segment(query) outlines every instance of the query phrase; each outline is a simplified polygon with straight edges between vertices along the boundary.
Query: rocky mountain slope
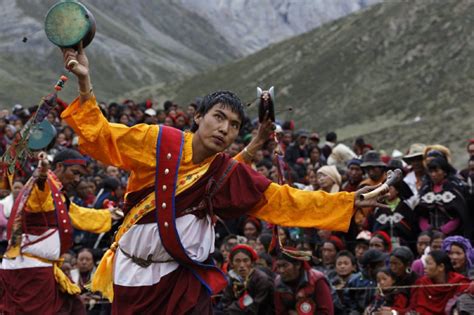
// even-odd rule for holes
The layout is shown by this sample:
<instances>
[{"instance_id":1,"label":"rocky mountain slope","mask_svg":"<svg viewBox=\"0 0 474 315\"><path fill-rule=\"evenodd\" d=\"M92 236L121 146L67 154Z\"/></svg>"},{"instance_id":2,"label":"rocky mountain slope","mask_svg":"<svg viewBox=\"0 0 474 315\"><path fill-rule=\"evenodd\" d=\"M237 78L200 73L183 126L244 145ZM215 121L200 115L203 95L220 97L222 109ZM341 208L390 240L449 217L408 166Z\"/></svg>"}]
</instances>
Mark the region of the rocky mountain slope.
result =
<instances>
[{"instance_id":1,"label":"rocky mountain slope","mask_svg":"<svg viewBox=\"0 0 474 315\"><path fill-rule=\"evenodd\" d=\"M100 90L104 99L113 99L119 93L153 83L161 84L200 72L236 59L282 39L305 32L324 22L350 13L366 6L370 2L359 0L264 0L230 1L200 0L142 0L138 1L116 0L105 0L101 1L81 0L93 13L97 21L97 34L88 51L93 67L92 73L96 90ZM48 92L63 70L59 51L47 39L43 30L43 21L48 9L57 0L0 0L0 109L18 103L29 105L38 102L39 98ZM76 94L75 86L65 88L63 95L68 100Z\"/></svg>"},{"instance_id":2,"label":"rocky mountain slope","mask_svg":"<svg viewBox=\"0 0 474 315\"><path fill-rule=\"evenodd\" d=\"M295 109L292 113L279 115L283 119L294 119L298 125L324 133L332 129L336 130L342 139L349 141L357 136L363 136L378 148L406 150L412 142L439 143L448 144L461 159L456 162L458 166L467 160L465 152L466 139L473 137L474 127L473 97L474 71L474 32L474 2L468 0L448 1L419 1L389 1L375 5L367 10L327 24L311 32L269 47L255 54L202 75L163 87L149 86L135 92L134 97L146 97L151 96L174 99L180 103L185 103L216 89L228 89L236 91L246 102L254 99L256 86L268 87L272 85L276 87L276 101L280 109L291 106Z\"/></svg>"}]
</instances>

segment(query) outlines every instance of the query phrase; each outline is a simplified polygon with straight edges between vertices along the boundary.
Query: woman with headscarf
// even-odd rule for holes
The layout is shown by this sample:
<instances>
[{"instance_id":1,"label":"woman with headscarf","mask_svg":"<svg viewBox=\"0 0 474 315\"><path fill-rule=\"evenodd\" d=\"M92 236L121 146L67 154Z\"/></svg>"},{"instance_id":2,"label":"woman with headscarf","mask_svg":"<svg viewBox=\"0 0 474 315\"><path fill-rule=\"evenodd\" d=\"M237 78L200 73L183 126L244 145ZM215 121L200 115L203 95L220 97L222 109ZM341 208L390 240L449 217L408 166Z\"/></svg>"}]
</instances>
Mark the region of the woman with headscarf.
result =
<instances>
[{"instance_id":1,"label":"woman with headscarf","mask_svg":"<svg viewBox=\"0 0 474 315\"><path fill-rule=\"evenodd\" d=\"M469 239L471 235L471 229L467 228L471 225L471 220L465 196L465 187L459 179L455 175L455 169L442 157L437 156L430 160L428 167L429 180L423 186L420 191L420 203L414 210L419 216L419 226L422 231L433 229L439 230L446 235L463 235Z\"/></svg>"},{"instance_id":2,"label":"woman with headscarf","mask_svg":"<svg viewBox=\"0 0 474 315\"><path fill-rule=\"evenodd\" d=\"M474 261L474 250L469 240L461 236L451 236L444 239L442 247L443 249L448 255L455 271L467 277L472 279L474 275L473 263Z\"/></svg>"},{"instance_id":3,"label":"woman with headscarf","mask_svg":"<svg viewBox=\"0 0 474 315\"><path fill-rule=\"evenodd\" d=\"M323 166L317 170L317 176L320 189L329 193L339 192L341 183L342 182L342 178L337 169L334 165L329 166Z\"/></svg>"}]
</instances>

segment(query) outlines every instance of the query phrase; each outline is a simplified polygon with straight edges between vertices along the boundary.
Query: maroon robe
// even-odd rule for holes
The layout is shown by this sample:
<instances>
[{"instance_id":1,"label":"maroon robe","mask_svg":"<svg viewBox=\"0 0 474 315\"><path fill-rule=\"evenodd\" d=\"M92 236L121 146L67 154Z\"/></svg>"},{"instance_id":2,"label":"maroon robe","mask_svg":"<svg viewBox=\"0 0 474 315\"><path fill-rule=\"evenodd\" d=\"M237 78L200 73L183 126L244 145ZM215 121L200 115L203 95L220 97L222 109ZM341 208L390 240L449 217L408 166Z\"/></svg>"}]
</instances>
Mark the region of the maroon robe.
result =
<instances>
[{"instance_id":1,"label":"maroon robe","mask_svg":"<svg viewBox=\"0 0 474 315\"><path fill-rule=\"evenodd\" d=\"M216 175L222 174L229 164L232 158L226 154L221 153L214 160L205 174L193 185L175 197L176 217L191 213L199 217L208 215L211 208L213 213L223 218L233 218L244 215L254 207L263 197L264 192L270 184L269 180L246 165L238 163L221 187L213 196L209 196L210 188L210 181L219 181ZM180 266L178 269L161 278L159 282L151 286L129 287L114 284L114 298L112 308L114 314L212 314L211 298L208 291L188 267ZM150 193L154 191L155 187L150 187L141 191L131 193L127 196L125 212L129 211L134 205ZM150 212L141 219L137 224L151 223L156 222L155 212ZM189 211L195 206L195 211Z\"/></svg>"}]
</instances>

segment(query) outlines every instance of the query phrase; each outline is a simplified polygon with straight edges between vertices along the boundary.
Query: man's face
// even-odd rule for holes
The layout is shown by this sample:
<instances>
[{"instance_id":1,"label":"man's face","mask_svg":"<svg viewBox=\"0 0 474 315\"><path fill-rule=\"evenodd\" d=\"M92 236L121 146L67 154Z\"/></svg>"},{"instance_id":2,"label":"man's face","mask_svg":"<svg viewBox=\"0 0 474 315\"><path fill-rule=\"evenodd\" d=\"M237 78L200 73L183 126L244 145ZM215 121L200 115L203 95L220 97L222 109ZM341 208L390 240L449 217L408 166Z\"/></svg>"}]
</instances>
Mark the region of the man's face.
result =
<instances>
[{"instance_id":1,"label":"man's face","mask_svg":"<svg viewBox=\"0 0 474 315\"><path fill-rule=\"evenodd\" d=\"M12 190L13 197L16 199L16 198L20 192L20 191L23 187L24 186L22 182L19 182L17 181L13 183Z\"/></svg>"},{"instance_id":2,"label":"man's face","mask_svg":"<svg viewBox=\"0 0 474 315\"><path fill-rule=\"evenodd\" d=\"M371 249L375 249L380 251L383 252L385 251L385 246L383 240L378 237L372 237L369 243L370 250Z\"/></svg>"},{"instance_id":3,"label":"man's face","mask_svg":"<svg viewBox=\"0 0 474 315\"><path fill-rule=\"evenodd\" d=\"M358 183L363 180L362 179L363 175L363 171L361 167L357 165L352 164L349 168L349 181L353 183Z\"/></svg>"},{"instance_id":4,"label":"man's face","mask_svg":"<svg viewBox=\"0 0 474 315\"><path fill-rule=\"evenodd\" d=\"M240 146L239 144L234 142L234 143L231 144L227 150L227 153L232 157L236 156L240 151Z\"/></svg>"},{"instance_id":5,"label":"man's face","mask_svg":"<svg viewBox=\"0 0 474 315\"><path fill-rule=\"evenodd\" d=\"M232 262L233 270L243 278L245 279L249 274L253 267L253 264L250 257L246 254L241 252L237 252L232 259Z\"/></svg>"},{"instance_id":6,"label":"man's face","mask_svg":"<svg viewBox=\"0 0 474 315\"><path fill-rule=\"evenodd\" d=\"M117 167L112 166L108 166L106 170L107 176L112 177L119 178L119 171Z\"/></svg>"},{"instance_id":7,"label":"man's face","mask_svg":"<svg viewBox=\"0 0 474 315\"><path fill-rule=\"evenodd\" d=\"M367 168L367 173L370 179L374 181L379 181L382 177L384 173L384 169L382 167L374 166L370 166L368 167Z\"/></svg>"},{"instance_id":8,"label":"man's face","mask_svg":"<svg viewBox=\"0 0 474 315\"><path fill-rule=\"evenodd\" d=\"M442 246L443 240L442 238L437 238L432 240L430 248L432 251L437 250L442 250Z\"/></svg>"},{"instance_id":9,"label":"man's face","mask_svg":"<svg viewBox=\"0 0 474 315\"><path fill-rule=\"evenodd\" d=\"M83 199L87 198L89 190L89 183L85 181L80 181L82 182L79 182L76 188L77 193L79 197Z\"/></svg>"},{"instance_id":10,"label":"man's face","mask_svg":"<svg viewBox=\"0 0 474 315\"><path fill-rule=\"evenodd\" d=\"M408 160L407 161L407 162L415 173L424 172L425 169L423 164L423 160L422 156L418 157L415 157Z\"/></svg>"},{"instance_id":11,"label":"man's face","mask_svg":"<svg viewBox=\"0 0 474 315\"><path fill-rule=\"evenodd\" d=\"M474 160L470 160L472 161L469 161L469 167L468 165L469 171L470 174L474 174Z\"/></svg>"},{"instance_id":12,"label":"man's face","mask_svg":"<svg viewBox=\"0 0 474 315\"><path fill-rule=\"evenodd\" d=\"M198 138L200 143L206 150L210 156L223 151L232 143L234 142L240 130L241 120L238 114L233 112L228 106L219 103L215 105L202 117L199 113L195 117L195 122L199 127L195 134Z\"/></svg>"},{"instance_id":13,"label":"man's face","mask_svg":"<svg viewBox=\"0 0 474 315\"><path fill-rule=\"evenodd\" d=\"M474 156L474 144L470 144L468 147L468 152L470 156Z\"/></svg>"},{"instance_id":14,"label":"man's face","mask_svg":"<svg viewBox=\"0 0 474 315\"><path fill-rule=\"evenodd\" d=\"M236 238L230 238L226 243L226 247L229 252L233 249L232 248L238 244L238 242Z\"/></svg>"},{"instance_id":15,"label":"man's face","mask_svg":"<svg viewBox=\"0 0 474 315\"><path fill-rule=\"evenodd\" d=\"M417 245L417 251L418 255L422 255L424 252L425 248L429 246L431 240L430 236L426 235L422 235L418 237L416 247Z\"/></svg>"},{"instance_id":16,"label":"man's face","mask_svg":"<svg viewBox=\"0 0 474 315\"><path fill-rule=\"evenodd\" d=\"M188 117L192 117L194 116L196 111L195 107L190 105L190 106L187 107L187 111L186 112L188 116Z\"/></svg>"},{"instance_id":17,"label":"man's face","mask_svg":"<svg viewBox=\"0 0 474 315\"><path fill-rule=\"evenodd\" d=\"M67 166L57 164L60 168L61 169L59 174L57 174L60 181L63 185L63 186L67 188L76 187L77 185L80 181L80 177L82 173L83 167L79 165L75 165Z\"/></svg>"},{"instance_id":18,"label":"man's face","mask_svg":"<svg viewBox=\"0 0 474 315\"><path fill-rule=\"evenodd\" d=\"M310 145L316 146L318 145L320 141L319 139L314 137L310 137L309 139Z\"/></svg>"},{"instance_id":19,"label":"man's face","mask_svg":"<svg viewBox=\"0 0 474 315\"><path fill-rule=\"evenodd\" d=\"M264 166L261 166L257 168L257 172L258 172L263 175L263 176L267 178L269 177L269 173L270 173L268 168Z\"/></svg>"},{"instance_id":20,"label":"man's face","mask_svg":"<svg viewBox=\"0 0 474 315\"><path fill-rule=\"evenodd\" d=\"M244 227L244 236L248 238L246 239L256 239L258 236L258 231L254 224L250 223L252 222L247 222Z\"/></svg>"},{"instance_id":21,"label":"man's face","mask_svg":"<svg viewBox=\"0 0 474 315\"><path fill-rule=\"evenodd\" d=\"M344 277L349 275L350 274L355 271L355 267L352 263L351 259L347 256L340 256L336 261L335 269L337 274Z\"/></svg>"},{"instance_id":22,"label":"man's face","mask_svg":"<svg viewBox=\"0 0 474 315\"><path fill-rule=\"evenodd\" d=\"M319 161L320 157L320 153L318 149L317 148L313 148L310 152L310 159L313 161Z\"/></svg>"},{"instance_id":23,"label":"man's face","mask_svg":"<svg viewBox=\"0 0 474 315\"><path fill-rule=\"evenodd\" d=\"M302 135L303 136L299 136L298 139L298 143L301 147L302 146L306 145L307 141L307 137Z\"/></svg>"},{"instance_id":24,"label":"man's face","mask_svg":"<svg viewBox=\"0 0 474 315\"><path fill-rule=\"evenodd\" d=\"M292 135L290 131L288 131L284 132L281 142L282 141L285 145L289 145L292 141Z\"/></svg>"},{"instance_id":25,"label":"man's face","mask_svg":"<svg viewBox=\"0 0 474 315\"><path fill-rule=\"evenodd\" d=\"M334 265L337 253L337 249L336 249L335 245L330 242L325 242L321 250L322 258L323 265L327 266Z\"/></svg>"},{"instance_id":26,"label":"man's face","mask_svg":"<svg viewBox=\"0 0 474 315\"><path fill-rule=\"evenodd\" d=\"M360 260L366 251L368 250L369 246L365 243L358 243L355 248L355 255L357 260Z\"/></svg>"},{"instance_id":27,"label":"man's face","mask_svg":"<svg viewBox=\"0 0 474 315\"><path fill-rule=\"evenodd\" d=\"M87 272L92 271L93 267L94 264L92 255L91 253L87 251L82 251L84 252L79 253L77 261L77 265L80 272Z\"/></svg>"},{"instance_id":28,"label":"man's face","mask_svg":"<svg viewBox=\"0 0 474 315\"><path fill-rule=\"evenodd\" d=\"M276 272L280 275L283 282L290 282L295 280L299 278L301 265L302 264L298 263L294 264L282 259L280 259L276 261Z\"/></svg>"}]
</instances>

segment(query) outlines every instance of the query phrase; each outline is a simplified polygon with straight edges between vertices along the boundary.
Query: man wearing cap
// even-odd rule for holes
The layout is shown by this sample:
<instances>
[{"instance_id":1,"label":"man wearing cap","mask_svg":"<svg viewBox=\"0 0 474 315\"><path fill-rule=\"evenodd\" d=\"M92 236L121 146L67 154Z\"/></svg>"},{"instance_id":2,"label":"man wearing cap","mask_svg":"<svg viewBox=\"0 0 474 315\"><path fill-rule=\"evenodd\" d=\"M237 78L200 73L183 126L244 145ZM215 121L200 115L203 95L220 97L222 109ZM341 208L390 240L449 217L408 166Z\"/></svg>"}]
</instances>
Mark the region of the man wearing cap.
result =
<instances>
[{"instance_id":1,"label":"man wearing cap","mask_svg":"<svg viewBox=\"0 0 474 315\"><path fill-rule=\"evenodd\" d=\"M364 180L360 183L360 187L369 186L375 186L385 181L386 177L386 165L381 159L380 153L374 150L372 150L365 153L362 160L361 166L367 174L368 178Z\"/></svg>"},{"instance_id":2,"label":"man wearing cap","mask_svg":"<svg viewBox=\"0 0 474 315\"><path fill-rule=\"evenodd\" d=\"M423 164L423 157L424 151L426 147L424 144L416 143L411 145L409 149L407 154L402 159L410 166L411 170L404 178L404 180L408 185L412 191L415 196L418 196L418 192L421 188L423 184L424 177L426 176L426 172L425 168Z\"/></svg>"},{"instance_id":3,"label":"man wearing cap","mask_svg":"<svg viewBox=\"0 0 474 315\"><path fill-rule=\"evenodd\" d=\"M253 248L245 244L234 246L230 253L230 264L232 268L228 274L230 281L223 294L222 303L223 310L225 314L257 314L261 315L274 314L273 303L273 285L272 281L266 273L256 268L255 263L258 257Z\"/></svg>"},{"instance_id":4,"label":"man wearing cap","mask_svg":"<svg viewBox=\"0 0 474 315\"><path fill-rule=\"evenodd\" d=\"M347 181L343 183L341 190L342 191L352 192L356 191L363 179L364 172L362 168L361 167L362 161L359 159L352 159L347 162L347 169L348 169L347 173L348 177Z\"/></svg>"},{"instance_id":5,"label":"man wearing cap","mask_svg":"<svg viewBox=\"0 0 474 315\"><path fill-rule=\"evenodd\" d=\"M69 48L63 51L65 65L73 61L79 62L71 70L79 79L80 96L62 113L62 117L79 135L81 149L104 163L131 171L127 188L125 218L110 249L106 252L99 265L92 283L92 289L100 291L113 302L111 311L116 314L148 313L177 314L211 314L211 295L219 293L228 283L219 269L212 265L210 255L214 248L214 223L217 215L223 219L236 218L247 214L274 224L286 226L315 227L333 230L347 230L354 206L374 204L374 200L360 201L357 195L363 192L330 194L298 190L273 183L241 162L251 160L255 153L249 146L235 159L222 153L237 137L245 117L242 103L235 94L229 91L217 91L204 97L197 112L190 132L183 132L171 127L141 124L131 127L109 123L98 109L91 85L87 58L82 48L77 52Z\"/></svg>"},{"instance_id":6,"label":"man wearing cap","mask_svg":"<svg viewBox=\"0 0 474 315\"><path fill-rule=\"evenodd\" d=\"M96 233L106 232L111 228L112 211L83 208L69 201L63 190L78 182L80 174L86 172L86 160L79 152L71 150L64 150L57 154L52 162L53 170L36 178L32 177L21 191L15 202L9 219L8 230L9 246L3 258L1 269L1 284L5 293L2 299L4 310L7 314L56 314L61 309L64 299L69 295L76 295L81 292L59 268L61 255L69 250L73 242L73 228Z\"/></svg>"},{"instance_id":7,"label":"man wearing cap","mask_svg":"<svg viewBox=\"0 0 474 315\"><path fill-rule=\"evenodd\" d=\"M309 157L308 144L307 145L308 133L306 130L299 130L296 141L286 149L285 155L285 159L290 167L294 168L299 161L304 160Z\"/></svg>"},{"instance_id":8,"label":"man wearing cap","mask_svg":"<svg viewBox=\"0 0 474 315\"><path fill-rule=\"evenodd\" d=\"M318 146L320 141L320 138L318 133L314 132L310 134L309 139L309 146L311 147Z\"/></svg>"},{"instance_id":9,"label":"man wearing cap","mask_svg":"<svg viewBox=\"0 0 474 315\"><path fill-rule=\"evenodd\" d=\"M334 314L334 307L329 284L323 273L311 268L307 261L301 260L289 255L284 252L280 252L275 263L278 275L275 281L275 308L276 314L311 314Z\"/></svg>"}]
</instances>

